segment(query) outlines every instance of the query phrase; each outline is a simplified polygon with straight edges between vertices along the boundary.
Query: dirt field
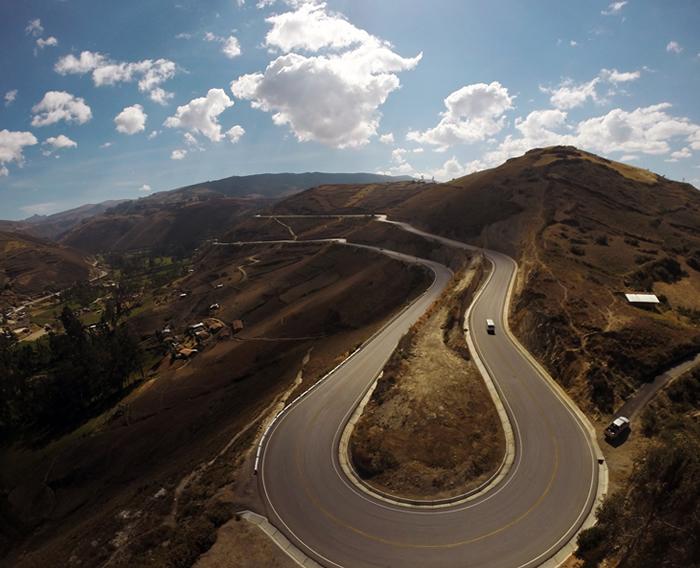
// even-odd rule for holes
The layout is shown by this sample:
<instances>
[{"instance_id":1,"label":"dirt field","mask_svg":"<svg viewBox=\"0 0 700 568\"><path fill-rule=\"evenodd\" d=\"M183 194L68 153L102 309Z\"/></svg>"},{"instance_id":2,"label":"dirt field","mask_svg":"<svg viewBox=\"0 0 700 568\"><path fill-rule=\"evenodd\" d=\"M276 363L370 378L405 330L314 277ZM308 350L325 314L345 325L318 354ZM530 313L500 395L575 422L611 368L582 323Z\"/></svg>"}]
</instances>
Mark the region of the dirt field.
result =
<instances>
[{"instance_id":1,"label":"dirt field","mask_svg":"<svg viewBox=\"0 0 700 568\"><path fill-rule=\"evenodd\" d=\"M402 342L387 366L351 437L350 445L353 462L359 474L374 487L384 492L409 498L444 498L463 493L487 479L497 468L504 456L504 437L496 410L480 375L469 356L461 329L462 315L481 276L481 269L473 266L468 270L459 272L453 284L429 315Z\"/></svg>"}]
</instances>

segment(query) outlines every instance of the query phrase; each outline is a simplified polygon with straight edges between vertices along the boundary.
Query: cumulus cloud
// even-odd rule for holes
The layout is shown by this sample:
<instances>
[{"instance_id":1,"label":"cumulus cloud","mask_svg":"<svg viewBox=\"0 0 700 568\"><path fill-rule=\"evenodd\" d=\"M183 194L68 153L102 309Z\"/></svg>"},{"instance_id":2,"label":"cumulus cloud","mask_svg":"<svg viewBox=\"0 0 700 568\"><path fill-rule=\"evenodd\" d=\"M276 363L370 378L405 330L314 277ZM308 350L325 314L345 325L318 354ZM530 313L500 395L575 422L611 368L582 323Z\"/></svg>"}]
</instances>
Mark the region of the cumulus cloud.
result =
<instances>
[{"instance_id":1,"label":"cumulus cloud","mask_svg":"<svg viewBox=\"0 0 700 568\"><path fill-rule=\"evenodd\" d=\"M163 125L169 128L179 128L203 135L214 142L221 141L224 136L221 131L221 126L218 121L219 115L234 104L222 89L210 89L205 97L195 98L185 105L178 107L175 115L167 118Z\"/></svg>"},{"instance_id":2,"label":"cumulus cloud","mask_svg":"<svg viewBox=\"0 0 700 568\"><path fill-rule=\"evenodd\" d=\"M237 38L233 36L229 36L224 42L222 46L222 53L227 57L231 59L241 55L241 50L239 42Z\"/></svg>"},{"instance_id":3,"label":"cumulus cloud","mask_svg":"<svg viewBox=\"0 0 700 568\"><path fill-rule=\"evenodd\" d=\"M226 38L217 35L211 32L206 32L204 38L207 42L216 42L221 43L221 52L227 57L231 59L240 56L242 52L240 46L238 39L232 35Z\"/></svg>"},{"instance_id":4,"label":"cumulus cloud","mask_svg":"<svg viewBox=\"0 0 700 568\"><path fill-rule=\"evenodd\" d=\"M266 20L273 26L266 36L265 44L271 50L284 52L267 66L264 72L243 75L231 83L231 92L238 98L250 100L253 107L271 113L274 124L288 126L299 141L317 141L330 146L341 148L363 146L377 131L380 119L379 108L400 84L397 72L415 68L423 55L405 59L394 52L389 44L352 25L341 15L327 11L325 3L311 4L305 3L298 6L296 10L272 16ZM307 52L321 52L313 55Z\"/></svg>"},{"instance_id":5,"label":"cumulus cloud","mask_svg":"<svg viewBox=\"0 0 700 568\"><path fill-rule=\"evenodd\" d=\"M62 134L56 137L49 137L41 144L50 146L54 149L76 148L78 145L77 143L65 135Z\"/></svg>"},{"instance_id":6,"label":"cumulus cloud","mask_svg":"<svg viewBox=\"0 0 700 568\"><path fill-rule=\"evenodd\" d=\"M17 88L12 90L8 91L7 91L4 96L5 105L6 107L11 105L16 99L18 92Z\"/></svg>"},{"instance_id":7,"label":"cumulus cloud","mask_svg":"<svg viewBox=\"0 0 700 568\"><path fill-rule=\"evenodd\" d=\"M42 49L46 47L54 47L58 45L58 41L55 37L51 36L45 39L43 38L39 38L36 40L36 44L39 49Z\"/></svg>"},{"instance_id":8,"label":"cumulus cloud","mask_svg":"<svg viewBox=\"0 0 700 568\"><path fill-rule=\"evenodd\" d=\"M44 30L40 19L34 19L30 20L25 28L25 32L27 35L31 35L35 37L39 37L43 34Z\"/></svg>"},{"instance_id":9,"label":"cumulus cloud","mask_svg":"<svg viewBox=\"0 0 700 568\"><path fill-rule=\"evenodd\" d=\"M237 143L245 133L245 129L239 125L235 125L229 129L225 134L228 140L233 144Z\"/></svg>"},{"instance_id":10,"label":"cumulus cloud","mask_svg":"<svg viewBox=\"0 0 700 568\"><path fill-rule=\"evenodd\" d=\"M152 190L151 186L148 184L143 184L139 189L139 191L144 192L151 192Z\"/></svg>"},{"instance_id":11,"label":"cumulus cloud","mask_svg":"<svg viewBox=\"0 0 700 568\"><path fill-rule=\"evenodd\" d=\"M301 5L296 11L270 16L266 21L272 25L266 36L266 45L271 48L275 48L287 53L297 49L315 52L323 48L329 48L338 49L369 42L374 39L369 33L356 27L345 19L341 14L327 12L325 3L318 4L309 3Z\"/></svg>"},{"instance_id":12,"label":"cumulus cloud","mask_svg":"<svg viewBox=\"0 0 700 568\"><path fill-rule=\"evenodd\" d=\"M559 109L569 109L581 106L589 99L596 101L598 100L596 89L600 79L597 77L590 81L578 84L576 84L570 79L565 79L557 88L540 87L541 91L550 95L550 101L553 106Z\"/></svg>"},{"instance_id":13,"label":"cumulus cloud","mask_svg":"<svg viewBox=\"0 0 700 568\"><path fill-rule=\"evenodd\" d=\"M155 60L147 59L135 62L116 62L111 60L106 56L97 52L83 51L78 58L72 54L67 55L59 59L54 66L54 70L60 75L91 73L94 84L98 86L112 85L122 82L132 82L138 79L138 88L140 92L148 93L152 100L164 105L173 94L164 91L160 85L175 75L178 66L172 61L163 58Z\"/></svg>"},{"instance_id":14,"label":"cumulus cloud","mask_svg":"<svg viewBox=\"0 0 700 568\"><path fill-rule=\"evenodd\" d=\"M5 176L9 175L9 171L5 164L14 163L20 166L24 163L24 158L23 151L25 147L36 145L38 142L36 138L31 132L11 131L4 129L0 131L0 165L1 175Z\"/></svg>"},{"instance_id":15,"label":"cumulus cloud","mask_svg":"<svg viewBox=\"0 0 700 568\"><path fill-rule=\"evenodd\" d=\"M144 131L147 118L147 114L143 110L143 106L136 104L125 108L114 118L117 132L130 135Z\"/></svg>"},{"instance_id":16,"label":"cumulus cloud","mask_svg":"<svg viewBox=\"0 0 700 568\"><path fill-rule=\"evenodd\" d=\"M492 152L487 152L480 163L481 167L492 167L511 157L519 155L534 147L557 145L573 145L597 153L608 155L618 152L628 157L640 154L663 155L671 153L671 143L679 139L684 140L694 149L693 142L697 141L700 149L700 126L683 117L674 116L670 113L671 105L667 102L628 111L616 108L603 115L586 119L574 124L568 124L566 111L555 109L533 111L526 117L516 119L515 125L519 135L508 135ZM679 151L677 159L688 152L687 148Z\"/></svg>"},{"instance_id":17,"label":"cumulus cloud","mask_svg":"<svg viewBox=\"0 0 700 568\"><path fill-rule=\"evenodd\" d=\"M187 150L183 149L177 149L172 151L170 158L172 160L180 160L184 159L187 154Z\"/></svg>"},{"instance_id":18,"label":"cumulus cloud","mask_svg":"<svg viewBox=\"0 0 700 568\"><path fill-rule=\"evenodd\" d=\"M641 74L639 70L628 72L621 72L616 69L602 69L600 73L600 77L604 80L615 84L634 81L640 78Z\"/></svg>"},{"instance_id":19,"label":"cumulus cloud","mask_svg":"<svg viewBox=\"0 0 700 568\"><path fill-rule=\"evenodd\" d=\"M108 148L112 146L112 142L106 142L98 146L102 149L104 149Z\"/></svg>"},{"instance_id":20,"label":"cumulus cloud","mask_svg":"<svg viewBox=\"0 0 700 568\"><path fill-rule=\"evenodd\" d=\"M8 168L4 166L0 166L0 177L9 176L9 172Z\"/></svg>"},{"instance_id":21,"label":"cumulus cloud","mask_svg":"<svg viewBox=\"0 0 700 568\"><path fill-rule=\"evenodd\" d=\"M483 140L498 133L505 126L505 112L511 108L514 97L510 96L507 89L495 80L491 84L479 83L465 86L450 94L444 101L446 109L441 115L441 120L436 126L425 131L410 131L407 135L407 140L435 145L443 149L461 142L474 142Z\"/></svg>"},{"instance_id":22,"label":"cumulus cloud","mask_svg":"<svg viewBox=\"0 0 700 568\"><path fill-rule=\"evenodd\" d=\"M669 53L680 54L683 50L684 48L676 41L670 41L667 45L665 50Z\"/></svg>"},{"instance_id":23,"label":"cumulus cloud","mask_svg":"<svg viewBox=\"0 0 700 568\"><path fill-rule=\"evenodd\" d=\"M385 134L384 134L379 137L379 141L384 144L393 144L394 142L394 137L393 133L387 133Z\"/></svg>"},{"instance_id":24,"label":"cumulus cloud","mask_svg":"<svg viewBox=\"0 0 700 568\"><path fill-rule=\"evenodd\" d=\"M682 159L686 159L692 157L692 153L689 147L685 147L671 153L669 159L665 160L668 162L676 162Z\"/></svg>"},{"instance_id":25,"label":"cumulus cloud","mask_svg":"<svg viewBox=\"0 0 700 568\"><path fill-rule=\"evenodd\" d=\"M83 99L64 91L48 91L44 96L41 101L32 108L33 117L31 122L32 126L39 127L54 124L62 120L82 124L88 122L92 117L92 113L90 108Z\"/></svg>"},{"instance_id":26,"label":"cumulus cloud","mask_svg":"<svg viewBox=\"0 0 700 568\"><path fill-rule=\"evenodd\" d=\"M610 3L607 9L601 10L601 14L606 16L615 15L619 14L628 2L625 0L621 1L617 1Z\"/></svg>"}]
</instances>

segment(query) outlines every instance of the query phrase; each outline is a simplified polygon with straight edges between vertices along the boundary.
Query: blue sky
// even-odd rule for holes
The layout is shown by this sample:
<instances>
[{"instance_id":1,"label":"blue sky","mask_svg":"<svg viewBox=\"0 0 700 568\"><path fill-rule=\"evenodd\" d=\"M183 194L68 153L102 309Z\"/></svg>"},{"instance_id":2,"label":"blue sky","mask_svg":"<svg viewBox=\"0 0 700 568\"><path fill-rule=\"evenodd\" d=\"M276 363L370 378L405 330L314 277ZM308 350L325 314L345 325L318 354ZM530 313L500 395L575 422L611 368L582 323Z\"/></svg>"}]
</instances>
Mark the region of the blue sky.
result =
<instances>
[{"instance_id":1,"label":"blue sky","mask_svg":"<svg viewBox=\"0 0 700 568\"><path fill-rule=\"evenodd\" d=\"M700 185L700 34L700 5L694 0L607 2L419 0L286 0L193 0L122 2L83 0L0 0L0 218L13 219L59 211L85 203L144 196L148 193L230 175L291 171L370 171L451 178L497 164L532 147L566 143Z\"/></svg>"}]
</instances>

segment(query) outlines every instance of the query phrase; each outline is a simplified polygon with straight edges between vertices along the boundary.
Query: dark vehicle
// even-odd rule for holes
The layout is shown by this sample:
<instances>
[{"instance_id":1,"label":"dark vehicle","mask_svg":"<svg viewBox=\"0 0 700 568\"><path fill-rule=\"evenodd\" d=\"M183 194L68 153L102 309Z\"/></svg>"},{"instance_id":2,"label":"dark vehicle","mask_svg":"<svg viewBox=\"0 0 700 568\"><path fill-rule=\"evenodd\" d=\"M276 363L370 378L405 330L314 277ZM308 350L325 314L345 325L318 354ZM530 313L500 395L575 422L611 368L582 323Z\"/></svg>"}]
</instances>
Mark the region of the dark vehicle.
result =
<instances>
[{"instance_id":1,"label":"dark vehicle","mask_svg":"<svg viewBox=\"0 0 700 568\"><path fill-rule=\"evenodd\" d=\"M606 428L604 433L607 440L615 440L621 437L630 430L630 421L627 417L621 416L617 418Z\"/></svg>"}]
</instances>

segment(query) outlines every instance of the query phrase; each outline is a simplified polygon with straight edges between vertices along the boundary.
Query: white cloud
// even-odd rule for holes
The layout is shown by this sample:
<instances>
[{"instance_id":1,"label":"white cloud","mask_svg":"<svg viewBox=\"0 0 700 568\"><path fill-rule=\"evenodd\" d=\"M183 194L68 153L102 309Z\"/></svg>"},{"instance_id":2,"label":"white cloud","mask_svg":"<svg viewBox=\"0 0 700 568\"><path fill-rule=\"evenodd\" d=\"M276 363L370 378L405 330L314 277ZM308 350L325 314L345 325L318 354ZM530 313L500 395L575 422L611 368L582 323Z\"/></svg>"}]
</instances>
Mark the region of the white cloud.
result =
<instances>
[{"instance_id":1,"label":"white cloud","mask_svg":"<svg viewBox=\"0 0 700 568\"><path fill-rule=\"evenodd\" d=\"M71 54L67 55L59 59L54 66L54 71L61 75L74 74L85 74L107 64L107 57L97 52L83 51L78 58Z\"/></svg>"},{"instance_id":2,"label":"white cloud","mask_svg":"<svg viewBox=\"0 0 700 568\"><path fill-rule=\"evenodd\" d=\"M155 60L147 59L135 62L113 62L106 56L97 52L83 51L78 58L71 54L61 57L54 66L54 70L61 75L92 73L93 82L97 86L113 85L120 82L132 82L138 78L138 88L140 92L149 93L150 98L156 102L163 104L173 95L163 90L160 85L175 75L178 66L172 61L163 58Z\"/></svg>"},{"instance_id":3,"label":"white cloud","mask_svg":"<svg viewBox=\"0 0 700 568\"><path fill-rule=\"evenodd\" d=\"M600 73L600 77L604 80L615 84L634 81L640 78L641 74L641 71L621 72L616 69L602 69Z\"/></svg>"},{"instance_id":4,"label":"white cloud","mask_svg":"<svg viewBox=\"0 0 700 568\"><path fill-rule=\"evenodd\" d=\"M25 147L35 145L39 142L31 132L11 131L4 129L0 131L0 166L3 172L1 175L5 176L9 175L9 171L4 164L13 163L13 162L20 166L24 163L23 151Z\"/></svg>"},{"instance_id":5,"label":"white cloud","mask_svg":"<svg viewBox=\"0 0 700 568\"><path fill-rule=\"evenodd\" d=\"M474 142L483 140L499 132L505 125L505 112L511 108L514 97L510 96L507 89L495 81L489 84L479 83L465 86L450 94L444 101L446 109L441 115L441 119L437 126L425 131L410 131L407 136L407 140L435 145L443 149L460 142Z\"/></svg>"},{"instance_id":6,"label":"white cloud","mask_svg":"<svg viewBox=\"0 0 700 568\"><path fill-rule=\"evenodd\" d=\"M667 45L666 47L666 51L670 53L680 54L683 50L684 49L678 42L674 41L670 41Z\"/></svg>"},{"instance_id":7,"label":"white cloud","mask_svg":"<svg viewBox=\"0 0 700 568\"><path fill-rule=\"evenodd\" d=\"M227 38L219 36L211 32L207 31L204 36L205 41L210 42L217 42L222 44L221 51L226 57L232 59L241 55L240 43L236 37L232 35Z\"/></svg>"},{"instance_id":8,"label":"white cloud","mask_svg":"<svg viewBox=\"0 0 700 568\"><path fill-rule=\"evenodd\" d=\"M589 98L596 102L598 99L596 91L596 87L600 80L598 76L590 81L579 84L575 84L572 79L566 79L556 88L539 87L541 91L550 95L550 101L552 105L559 109L571 109L583 105Z\"/></svg>"},{"instance_id":9,"label":"white cloud","mask_svg":"<svg viewBox=\"0 0 700 568\"><path fill-rule=\"evenodd\" d=\"M394 142L394 137L393 133L387 133L385 134L384 134L379 137L379 141L384 144L393 144Z\"/></svg>"},{"instance_id":10,"label":"white cloud","mask_svg":"<svg viewBox=\"0 0 700 568\"><path fill-rule=\"evenodd\" d=\"M393 52L390 45L347 22L342 15L326 12L325 3L300 5L296 11L273 16L266 20L273 25L266 38L267 48L283 50L284 54L271 61L264 72L243 75L231 83L231 91L236 97L250 100L253 107L272 114L273 122L278 125L287 125L299 141L317 141L329 146L341 148L363 146L377 132L380 116L378 110L390 94L401 85L396 73L414 68L423 56L404 58ZM323 54L309 55L289 52L293 49L310 52L325 49Z\"/></svg>"},{"instance_id":11,"label":"white cloud","mask_svg":"<svg viewBox=\"0 0 700 568\"><path fill-rule=\"evenodd\" d=\"M185 105L178 107L175 115L167 118L163 125L169 128L179 128L202 134L214 142L222 140L221 126L218 121L219 115L234 104L222 89L210 89L205 97L195 98Z\"/></svg>"},{"instance_id":12,"label":"white cloud","mask_svg":"<svg viewBox=\"0 0 700 568\"><path fill-rule=\"evenodd\" d=\"M308 3L301 5L296 11L270 16L266 21L272 25L266 36L266 45L271 48L276 48L286 53L299 49L316 52L323 48L339 49L372 41L373 37L365 31L356 27L345 19L341 14L327 12L325 3L316 4Z\"/></svg>"},{"instance_id":13,"label":"white cloud","mask_svg":"<svg viewBox=\"0 0 700 568\"><path fill-rule=\"evenodd\" d=\"M148 184L143 184L139 189L139 191L144 192L151 192L152 190L151 186Z\"/></svg>"},{"instance_id":14,"label":"white cloud","mask_svg":"<svg viewBox=\"0 0 700 568\"><path fill-rule=\"evenodd\" d=\"M147 114L143 110L143 106L136 104L125 108L114 118L117 132L130 135L144 131L147 118Z\"/></svg>"},{"instance_id":15,"label":"white cloud","mask_svg":"<svg viewBox=\"0 0 700 568\"><path fill-rule=\"evenodd\" d=\"M663 155L671 152L670 142L679 138L687 140L692 149L694 140L700 141L700 125L693 123L687 118L674 116L669 113L671 106L668 102L628 111L616 108L603 115L583 120L576 124L568 124L566 112L554 109L533 111L524 119L516 118L516 127L520 136L508 135L495 150L486 153L482 161L484 167L494 166L511 157L519 155L534 147L558 145L573 145L589 151L606 155L619 152L628 157L640 154Z\"/></svg>"},{"instance_id":16,"label":"white cloud","mask_svg":"<svg viewBox=\"0 0 700 568\"><path fill-rule=\"evenodd\" d=\"M572 47L576 47L578 46L578 42L574 40L570 40L569 45Z\"/></svg>"},{"instance_id":17,"label":"white cloud","mask_svg":"<svg viewBox=\"0 0 700 568\"><path fill-rule=\"evenodd\" d=\"M680 160L685 159L692 157L692 153L689 147L685 147L677 151L671 152L669 159L665 160L667 162L676 162Z\"/></svg>"},{"instance_id":18,"label":"white cloud","mask_svg":"<svg viewBox=\"0 0 700 568\"><path fill-rule=\"evenodd\" d=\"M228 140L233 144L237 143L245 133L245 129L239 125L235 125L229 129L225 134Z\"/></svg>"},{"instance_id":19,"label":"white cloud","mask_svg":"<svg viewBox=\"0 0 700 568\"><path fill-rule=\"evenodd\" d=\"M184 159L187 154L187 150L183 149L177 149L172 151L171 156L170 155L171 160L180 160Z\"/></svg>"},{"instance_id":20,"label":"white cloud","mask_svg":"<svg viewBox=\"0 0 700 568\"><path fill-rule=\"evenodd\" d=\"M27 35L31 35L35 37L38 37L42 35L44 31L44 29L41 23L40 19L33 19L35 20L30 20L25 28L25 32Z\"/></svg>"},{"instance_id":21,"label":"white cloud","mask_svg":"<svg viewBox=\"0 0 700 568\"><path fill-rule=\"evenodd\" d=\"M46 47L54 47L58 45L58 41L55 37L51 36L45 39L41 38L36 39L36 44L39 49L42 49Z\"/></svg>"},{"instance_id":22,"label":"white cloud","mask_svg":"<svg viewBox=\"0 0 700 568\"><path fill-rule=\"evenodd\" d=\"M170 92L168 92L161 88L158 87L149 92L149 96L151 100L157 103L162 105L166 105L168 100L172 99L174 95Z\"/></svg>"},{"instance_id":23,"label":"white cloud","mask_svg":"<svg viewBox=\"0 0 700 568\"><path fill-rule=\"evenodd\" d=\"M188 146L195 147L201 149L199 145L199 143L195 136L193 136L190 132L186 132L183 137L185 141L185 142Z\"/></svg>"},{"instance_id":24,"label":"white cloud","mask_svg":"<svg viewBox=\"0 0 700 568\"><path fill-rule=\"evenodd\" d=\"M160 133L160 131L156 130L154 130L150 132L147 137L149 140L153 139L159 135Z\"/></svg>"},{"instance_id":25,"label":"white cloud","mask_svg":"<svg viewBox=\"0 0 700 568\"><path fill-rule=\"evenodd\" d=\"M102 149L104 149L108 148L112 146L112 142L106 142L98 146Z\"/></svg>"},{"instance_id":26,"label":"white cloud","mask_svg":"<svg viewBox=\"0 0 700 568\"><path fill-rule=\"evenodd\" d=\"M44 126L54 124L62 120L82 124L88 122L92 117L92 113L90 107L85 103L84 99L63 91L50 91L44 94L44 98L32 108L33 117L31 123L34 127Z\"/></svg>"},{"instance_id":27,"label":"white cloud","mask_svg":"<svg viewBox=\"0 0 700 568\"><path fill-rule=\"evenodd\" d=\"M689 136L688 141L690 143L690 147L694 150L700 150L700 128L698 131L693 134L694 135Z\"/></svg>"},{"instance_id":28,"label":"white cloud","mask_svg":"<svg viewBox=\"0 0 700 568\"><path fill-rule=\"evenodd\" d=\"M9 172L8 168L4 166L0 166L0 177L9 176Z\"/></svg>"},{"instance_id":29,"label":"white cloud","mask_svg":"<svg viewBox=\"0 0 700 568\"><path fill-rule=\"evenodd\" d=\"M239 42L237 38L233 36L229 36L224 42L221 49L225 56L231 59L241 55L241 50Z\"/></svg>"},{"instance_id":30,"label":"white cloud","mask_svg":"<svg viewBox=\"0 0 700 568\"><path fill-rule=\"evenodd\" d=\"M54 149L76 148L79 145L68 137L62 134L61 134L56 137L49 137L41 144L50 146Z\"/></svg>"},{"instance_id":31,"label":"white cloud","mask_svg":"<svg viewBox=\"0 0 700 568\"><path fill-rule=\"evenodd\" d=\"M188 40L192 38L194 36L190 33L188 33L182 32L184 33L179 33L174 37L177 39L183 39Z\"/></svg>"},{"instance_id":32,"label":"white cloud","mask_svg":"<svg viewBox=\"0 0 700 568\"><path fill-rule=\"evenodd\" d=\"M616 1L609 4L608 8L601 11L601 14L608 16L609 15L616 15L620 13L624 7L628 2L625 0L621 1Z\"/></svg>"},{"instance_id":33,"label":"white cloud","mask_svg":"<svg viewBox=\"0 0 700 568\"><path fill-rule=\"evenodd\" d=\"M5 105L6 107L11 105L16 99L18 92L17 88L12 90L8 91L7 91L4 96Z\"/></svg>"},{"instance_id":34,"label":"white cloud","mask_svg":"<svg viewBox=\"0 0 700 568\"><path fill-rule=\"evenodd\" d=\"M623 162L635 161L639 159L637 155L629 154L625 154L618 159Z\"/></svg>"}]
</instances>

